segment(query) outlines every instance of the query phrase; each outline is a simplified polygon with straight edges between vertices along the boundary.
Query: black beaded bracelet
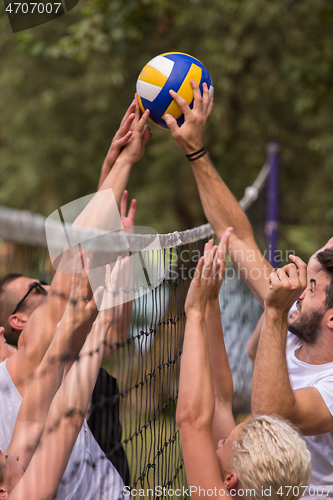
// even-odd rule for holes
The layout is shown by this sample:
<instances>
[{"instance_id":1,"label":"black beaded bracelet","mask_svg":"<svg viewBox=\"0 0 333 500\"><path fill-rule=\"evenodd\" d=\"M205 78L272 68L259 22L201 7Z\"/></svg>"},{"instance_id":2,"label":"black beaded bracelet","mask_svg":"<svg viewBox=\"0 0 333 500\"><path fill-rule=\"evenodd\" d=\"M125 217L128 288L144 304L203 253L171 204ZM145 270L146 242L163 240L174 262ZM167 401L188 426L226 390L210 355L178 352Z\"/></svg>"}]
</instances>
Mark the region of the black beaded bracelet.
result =
<instances>
[{"instance_id":1,"label":"black beaded bracelet","mask_svg":"<svg viewBox=\"0 0 333 500\"><path fill-rule=\"evenodd\" d=\"M189 161L194 161L204 156L207 152L204 146L203 148L195 152L190 154L186 154L186 158L187 157Z\"/></svg>"}]
</instances>

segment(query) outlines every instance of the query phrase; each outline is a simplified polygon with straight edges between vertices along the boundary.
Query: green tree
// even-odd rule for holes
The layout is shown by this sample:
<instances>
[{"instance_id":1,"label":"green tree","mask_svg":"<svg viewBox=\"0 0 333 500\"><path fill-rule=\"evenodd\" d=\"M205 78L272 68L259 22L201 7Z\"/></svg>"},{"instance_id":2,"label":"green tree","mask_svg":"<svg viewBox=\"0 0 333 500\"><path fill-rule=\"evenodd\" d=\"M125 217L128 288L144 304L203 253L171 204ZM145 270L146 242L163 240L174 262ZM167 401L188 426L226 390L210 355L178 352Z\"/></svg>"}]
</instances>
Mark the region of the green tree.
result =
<instances>
[{"instance_id":1,"label":"green tree","mask_svg":"<svg viewBox=\"0 0 333 500\"><path fill-rule=\"evenodd\" d=\"M282 145L281 191L281 248L293 248L305 258L331 235L333 208L331 201L333 158L331 135L333 127L331 112L332 98L333 6L330 0L307 2L280 0L186 0L179 2L168 0L81 0L77 8L67 15L43 26L13 36L4 15L0 17L0 55L3 68L0 75L2 102L0 129L2 141L0 202L48 214L58 206L95 190L102 160L123 113L133 96L137 77L142 67L155 55L172 50L190 53L202 61L211 73L215 90L215 105L206 131L206 145L218 170L238 198L242 196L244 188L252 182L265 160L265 147L268 140L277 139ZM162 232L184 229L202 223L204 219L190 167L181 152L177 150L169 133L153 127L154 135L143 160L135 166L129 184L130 194L138 199L138 224L149 225Z\"/></svg>"}]
</instances>

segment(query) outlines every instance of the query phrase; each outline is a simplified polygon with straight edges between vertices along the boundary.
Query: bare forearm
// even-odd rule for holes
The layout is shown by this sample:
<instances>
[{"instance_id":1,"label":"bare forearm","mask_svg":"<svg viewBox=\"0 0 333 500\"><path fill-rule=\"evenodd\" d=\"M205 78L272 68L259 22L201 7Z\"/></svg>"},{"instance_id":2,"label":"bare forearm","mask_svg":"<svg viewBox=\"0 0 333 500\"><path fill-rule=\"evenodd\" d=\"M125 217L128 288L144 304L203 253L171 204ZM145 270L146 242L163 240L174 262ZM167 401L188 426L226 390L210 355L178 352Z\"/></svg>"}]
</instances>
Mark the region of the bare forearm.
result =
<instances>
[{"instance_id":1,"label":"bare forearm","mask_svg":"<svg viewBox=\"0 0 333 500\"><path fill-rule=\"evenodd\" d=\"M253 366L254 366L256 356L258 348L259 339L262 326L264 317L264 315L262 314L247 344L247 347L248 355L251 361Z\"/></svg>"},{"instance_id":2,"label":"bare forearm","mask_svg":"<svg viewBox=\"0 0 333 500\"><path fill-rule=\"evenodd\" d=\"M78 217L73 224L73 226L78 226L91 227L99 229L105 229L110 226L110 217L116 218L119 214L119 211L114 213L113 212L119 209L120 201L127 184L132 166L132 163L125 157L120 156L107 176L94 197ZM112 188L114 198L103 192Z\"/></svg>"},{"instance_id":3,"label":"bare forearm","mask_svg":"<svg viewBox=\"0 0 333 500\"><path fill-rule=\"evenodd\" d=\"M36 451L24 476L23 484L29 484L32 478L36 478L37 473L46 461L52 474L41 478L38 494L32 498L44 498L57 490L61 478L63 474L73 447L81 428L96 380L102 357L102 346L105 335L104 326L95 322L91 332L85 344L80 360L74 364L53 399L46 420L44 430ZM34 436L37 431L34 427ZM17 491L21 491L18 486Z\"/></svg>"},{"instance_id":4,"label":"bare forearm","mask_svg":"<svg viewBox=\"0 0 333 500\"><path fill-rule=\"evenodd\" d=\"M65 413L73 408L77 409L85 415L97 377L98 372L102 361L105 338L107 328L104 324L96 320L93 325L91 331L88 336L80 353L79 358L71 367L52 403L49 414L54 414ZM80 390L77 390L79 386Z\"/></svg>"},{"instance_id":5,"label":"bare forearm","mask_svg":"<svg viewBox=\"0 0 333 500\"><path fill-rule=\"evenodd\" d=\"M212 429L212 436L215 447L217 447L218 441L228 435L235 426L232 410L233 390L233 382L224 342L218 296L213 300L208 301L206 312L206 323L210 362L215 398L215 408Z\"/></svg>"},{"instance_id":6,"label":"bare forearm","mask_svg":"<svg viewBox=\"0 0 333 500\"><path fill-rule=\"evenodd\" d=\"M71 280L71 273L57 272L54 276L46 303L35 311L32 315L22 336L21 345L28 344L30 349L34 354L35 365L37 369L52 339L56 325L60 320L66 307L69 295ZM100 197L94 197L72 225L76 226L81 226L105 229L112 226L112 218L120 221L120 217L118 207L125 187L127 182L131 167L130 163L126 160L118 158L112 170L104 182L101 190L113 189L114 198L107 195ZM73 249L72 253L64 256L68 262L68 268L71 272L77 258L78 253L78 249ZM43 335L38 335L35 330L40 328L43 327ZM41 321L41 317L48 318L48 321Z\"/></svg>"},{"instance_id":7,"label":"bare forearm","mask_svg":"<svg viewBox=\"0 0 333 500\"><path fill-rule=\"evenodd\" d=\"M287 313L281 313L272 309L265 309L264 318L259 341L257 355L254 369L252 385L252 414L259 414L261 413L268 414L276 413L288 419L293 409L295 401L289 378L286 359Z\"/></svg>"},{"instance_id":8,"label":"bare forearm","mask_svg":"<svg viewBox=\"0 0 333 500\"><path fill-rule=\"evenodd\" d=\"M210 160L207 154L201 158L191 163L194 174L198 187L200 197L206 217L209 222L212 226L216 235L220 239L227 227L233 227L229 242L229 254L233 262L236 269L243 279L253 292L262 305L268 288L268 277L272 270L272 266L264 258L257 245L254 238L251 226L245 214L232 194L215 169Z\"/></svg>"},{"instance_id":9,"label":"bare forearm","mask_svg":"<svg viewBox=\"0 0 333 500\"><path fill-rule=\"evenodd\" d=\"M98 184L98 190L100 189L107 176L111 170L112 167L110 167L108 162L105 159L102 166L102 167Z\"/></svg>"},{"instance_id":10,"label":"bare forearm","mask_svg":"<svg viewBox=\"0 0 333 500\"><path fill-rule=\"evenodd\" d=\"M113 353L118 349L119 345L127 339L131 319L132 307L132 301L124 303L122 314L119 320L108 328L107 335L106 334L104 349L102 362L108 360Z\"/></svg>"},{"instance_id":11,"label":"bare forearm","mask_svg":"<svg viewBox=\"0 0 333 500\"><path fill-rule=\"evenodd\" d=\"M14 453L19 454L20 462L24 468L28 467L42 434L47 417L51 402L61 383L63 371L59 362L55 362L48 366L44 365L43 369L39 371L35 378L27 390L18 414L12 438L7 451L9 454Z\"/></svg>"},{"instance_id":12,"label":"bare forearm","mask_svg":"<svg viewBox=\"0 0 333 500\"><path fill-rule=\"evenodd\" d=\"M233 395L233 383L229 364L225 346L223 333L220 314L220 310L218 298L214 300L209 300L206 312L206 325L209 350L210 363L214 390L215 398L219 398L224 404L231 406Z\"/></svg>"},{"instance_id":13,"label":"bare forearm","mask_svg":"<svg viewBox=\"0 0 333 500\"><path fill-rule=\"evenodd\" d=\"M54 338L41 363L34 378L26 391L25 396L19 410L13 435L8 449L10 454L12 450L19 454L21 463L25 469L28 466L42 434L47 415L53 398L61 384L65 363L66 352L72 333L70 322L63 322L58 325L58 331Z\"/></svg>"},{"instance_id":14,"label":"bare forearm","mask_svg":"<svg viewBox=\"0 0 333 500\"><path fill-rule=\"evenodd\" d=\"M211 425L214 411L214 394L210 369L208 348L205 327L205 321L201 314L191 311L187 316L180 377L179 390L176 419L179 427L184 424L191 425L197 425L198 421L201 425Z\"/></svg>"},{"instance_id":15,"label":"bare forearm","mask_svg":"<svg viewBox=\"0 0 333 500\"><path fill-rule=\"evenodd\" d=\"M233 195L221 178L214 167L207 153L200 159L191 162L192 169L197 183L202 204L207 218L213 228L216 235L220 239L227 227L233 227L234 229L229 241L229 245L233 239L243 239L252 236L252 231L251 226L246 216Z\"/></svg>"},{"instance_id":16,"label":"bare forearm","mask_svg":"<svg viewBox=\"0 0 333 500\"><path fill-rule=\"evenodd\" d=\"M82 426L83 418L75 412L73 412L54 422L54 427L48 427L44 433L40 441L28 467L23 476L10 494L10 499L17 500L24 498L30 500L43 500L47 498L55 498L62 477L65 471L74 444Z\"/></svg>"},{"instance_id":17,"label":"bare forearm","mask_svg":"<svg viewBox=\"0 0 333 500\"><path fill-rule=\"evenodd\" d=\"M27 390L18 414L18 421L26 421L35 422L42 421L44 424L51 402L61 383L65 367L68 362L68 358L72 355L71 364L77 356L84 342L92 324L92 317L75 329L71 310L66 310L65 314L57 326L54 336L39 366L35 376Z\"/></svg>"},{"instance_id":18,"label":"bare forearm","mask_svg":"<svg viewBox=\"0 0 333 500\"><path fill-rule=\"evenodd\" d=\"M42 363L35 377L27 390L18 414L17 422L23 422L27 421L32 422L41 422L44 426L45 421L51 402L61 383L63 372L64 360L63 362L61 357L57 359L55 358L49 363Z\"/></svg>"},{"instance_id":19,"label":"bare forearm","mask_svg":"<svg viewBox=\"0 0 333 500\"><path fill-rule=\"evenodd\" d=\"M57 325L63 314L67 304L68 296L66 301L62 296L53 300L48 297L47 301L36 309L32 314L20 338L19 348L16 354L7 360L7 368L14 383L21 395L24 396L37 370L45 355L54 336ZM70 287L71 278L68 274L68 295ZM67 275L63 274L64 278L65 283Z\"/></svg>"},{"instance_id":20,"label":"bare forearm","mask_svg":"<svg viewBox=\"0 0 333 500\"><path fill-rule=\"evenodd\" d=\"M115 163L119 154L119 151L113 150L111 153L109 152L106 159L105 159L103 163L99 180L98 185L98 190L100 190L103 184L107 178Z\"/></svg>"}]
</instances>

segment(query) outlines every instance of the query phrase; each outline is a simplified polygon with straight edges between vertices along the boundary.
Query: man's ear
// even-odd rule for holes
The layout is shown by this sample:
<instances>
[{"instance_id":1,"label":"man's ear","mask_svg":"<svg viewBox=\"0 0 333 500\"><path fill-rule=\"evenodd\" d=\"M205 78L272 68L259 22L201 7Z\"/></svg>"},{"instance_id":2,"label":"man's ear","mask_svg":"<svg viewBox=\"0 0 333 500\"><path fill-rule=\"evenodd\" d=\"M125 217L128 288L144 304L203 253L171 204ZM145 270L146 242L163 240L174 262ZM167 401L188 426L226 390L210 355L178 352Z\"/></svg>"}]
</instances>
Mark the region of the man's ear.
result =
<instances>
[{"instance_id":1,"label":"man's ear","mask_svg":"<svg viewBox=\"0 0 333 500\"><path fill-rule=\"evenodd\" d=\"M333 332L333 309L332 307L329 311L329 314L327 318L327 325Z\"/></svg>"},{"instance_id":2,"label":"man's ear","mask_svg":"<svg viewBox=\"0 0 333 500\"><path fill-rule=\"evenodd\" d=\"M224 481L224 485L227 490L230 491L231 489L235 489L237 486L238 481L237 474L234 472L230 472L232 473L228 473Z\"/></svg>"},{"instance_id":3,"label":"man's ear","mask_svg":"<svg viewBox=\"0 0 333 500\"><path fill-rule=\"evenodd\" d=\"M17 330L22 331L24 328L27 322L29 317L26 313L22 312L19 312L9 316L8 321L9 325L15 330Z\"/></svg>"},{"instance_id":4,"label":"man's ear","mask_svg":"<svg viewBox=\"0 0 333 500\"><path fill-rule=\"evenodd\" d=\"M8 497L8 493L6 489L2 486L0 486L0 500L6 500Z\"/></svg>"}]
</instances>

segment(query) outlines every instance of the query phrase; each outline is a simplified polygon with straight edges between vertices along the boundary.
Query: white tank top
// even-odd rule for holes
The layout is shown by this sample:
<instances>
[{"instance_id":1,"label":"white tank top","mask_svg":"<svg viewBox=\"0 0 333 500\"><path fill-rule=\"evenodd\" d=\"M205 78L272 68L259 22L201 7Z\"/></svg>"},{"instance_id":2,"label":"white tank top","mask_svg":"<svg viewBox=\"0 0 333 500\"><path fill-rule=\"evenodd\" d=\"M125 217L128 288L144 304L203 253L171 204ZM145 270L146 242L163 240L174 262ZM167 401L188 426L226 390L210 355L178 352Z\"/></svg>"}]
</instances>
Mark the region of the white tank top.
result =
<instances>
[{"instance_id":1,"label":"white tank top","mask_svg":"<svg viewBox=\"0 0 333 500\"><path fill-rule=\"evenodd\" d=\"M75 444L55 500L118 500L123 498L123 481L115 468L105 455L94 438L85 420ZM22 398L15 386L7 370L5 361L0 364L0 448L4 453L9 445L13 432L18 412L22 402Z\"/></svg>"}]
</instances>

